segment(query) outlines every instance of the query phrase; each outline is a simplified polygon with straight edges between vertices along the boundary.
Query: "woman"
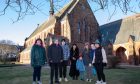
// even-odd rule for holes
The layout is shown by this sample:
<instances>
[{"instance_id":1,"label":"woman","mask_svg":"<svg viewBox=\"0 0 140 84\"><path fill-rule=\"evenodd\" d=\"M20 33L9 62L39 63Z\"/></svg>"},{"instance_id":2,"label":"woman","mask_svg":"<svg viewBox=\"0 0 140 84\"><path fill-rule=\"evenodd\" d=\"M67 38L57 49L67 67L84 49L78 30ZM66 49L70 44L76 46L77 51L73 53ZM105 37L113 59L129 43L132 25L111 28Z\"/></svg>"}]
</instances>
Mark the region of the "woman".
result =
<instances>
[{"instance_id":1,"label":"woman","mask_svg":"<svg viewBox=\"0 0 140 84\"><path fill-rule=\"evenodd\" d=\"M95 48L95 53L93 58L93 62L92 62L95 67L95 68L97 72L98 82L97 80L96 84L106 84L105 75L103 71L104 70L104 66L105 66L107 62L105 50L101 47L100 43L97 39L95 43L96 50Z\"/></svg>"},{"instance_id":2,"label":"woman","mask_svg":"<svg viewBox=\"0 0 140 84\"><path fill-rule=\"evenodd\" d=\"M74 78L73 79L73 80L77 80L79 75L79 72L76 68L76 62L79 57L79 50L76 44L73 44L73 45L70 51L70 60L71 64L70 69L70 74L69 72L70 77Z\"/></svg>"},{"instance_id":3,"label":"woman","mask_svg":"<svg viewBox=\"0 0 140 84\"><path fill-rule=\"evenodd\" d=\"M92 57L91 62L95 53L95 49L96 49L95 47L95 43L91 43L90 48L91 46L90 51L90 57L91 59ZM94 65L92 68L92 73L95 77L96 74L96 71Z\"/></svg>"},{"instance_id":4,"label":"woman","mask_svg":"<svg viewBox=\"0 0 140 84\"><path fill-rule=\"evenodd\" d=\"M37 78L37 83L40 84L42 84L40 80L41 73L41 69L44 64L45 64L46 58L46 52L44 46L43 48L43 43L41 39L37 39L35 42L35 44L33 46L31 50L31 66L32 66L34 71L33 72L33 84L36 84L36 80Z\"/></svg>"},{"instance_id":5,"label":"woman","mask_svg":"<svg viewBox=\"0 0 140 84\"><path fill-rule=\"evenodd\" d=\"M85 43L85 45L84 49L82 53L84 65L85 65L86 73L86 77L87 79L86 80L87 82L91 82L92 78L92 59L94 58L90 57L90 54L89 43Z\"/></svg>"}]
</instances>

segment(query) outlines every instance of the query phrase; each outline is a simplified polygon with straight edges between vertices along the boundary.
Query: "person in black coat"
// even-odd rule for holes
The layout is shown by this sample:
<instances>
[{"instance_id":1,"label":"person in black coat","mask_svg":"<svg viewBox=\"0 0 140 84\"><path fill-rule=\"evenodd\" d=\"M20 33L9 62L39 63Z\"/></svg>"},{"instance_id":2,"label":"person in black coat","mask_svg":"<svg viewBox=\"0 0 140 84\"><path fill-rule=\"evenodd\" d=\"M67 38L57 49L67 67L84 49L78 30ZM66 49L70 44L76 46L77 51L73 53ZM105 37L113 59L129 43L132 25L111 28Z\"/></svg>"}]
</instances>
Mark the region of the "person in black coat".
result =
<instances>
[{"instance_id":1,"label":"person in black coat","mask_svg":"<svg viewBox=\"0 0 140 84\"><path fill-rule=\"evenodd\" d=\"M97 80L95 84L106 84L105 76L104 71L104 66L106 66L107 60L106 53L103 47L101 47L101 45L99 41L97 39L95 42L95 48L96 46L95 53L93 58L93 62L92 62L97 72L98 82Z\"/></svg>"},{"instance_id":2,"label":"person in black coat","mask_svg":"<svg viewBox=\"0 0 140 84\"><path fill-rule=\"evenodd\" d=\"M76 68L76 62L79 57L79 50L76 44L73 44L73 45L70 51L70 64L71 62L70 69L70 74L69 72L70 77L74 78L72 79L75 80L76 79L77 81L79 74L79 72Z\"/></svg>"},{"instance_id":3,"label":"person in black coat","mask_svg":"<svg viewBox=\"0 0 140 84\"><path fill-rule=\"evenodd\" d=\"M62 48L59 44L58 39L55 39L54 43L48 47L48 57L51 70L50 73L50 84L53 84L54 73L55 75L55 83L59 84L58 77L58 72L60 63L63 61L63 52Z\"/></svg>"}]
</instances>

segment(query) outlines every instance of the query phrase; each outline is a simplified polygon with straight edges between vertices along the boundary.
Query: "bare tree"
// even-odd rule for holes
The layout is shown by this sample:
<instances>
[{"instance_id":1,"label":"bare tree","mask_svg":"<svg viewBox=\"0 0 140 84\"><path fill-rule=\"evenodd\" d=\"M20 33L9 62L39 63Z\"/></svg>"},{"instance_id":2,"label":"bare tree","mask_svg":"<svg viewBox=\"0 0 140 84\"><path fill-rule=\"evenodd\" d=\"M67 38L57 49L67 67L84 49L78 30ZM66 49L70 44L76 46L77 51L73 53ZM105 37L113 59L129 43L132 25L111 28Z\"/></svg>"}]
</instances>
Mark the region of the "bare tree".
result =
<instances>
[{"instance_id":1,"label":"bare tree","mask_svg":"<svg viewBox=\"0 0 140 84\"><path fill-rule=\"evenodd\" d=\"M43 6L46 4L51 2L49 1L53 1L51 0L40 0L43 2L39 3L33 3L37 0L1 0L0 3L2 6L2 8L0 8L0 16L5 15L7 13L8 9L9 9L17 13L18 14L17 17L16 21L14 21L14 22L18 21L22 19L27 15L33 15L38 11L39 11L44 14L46 15L48 15L39 8ZM109 15L110 13L110 18L113 16L116 11L117 7L118 8L125 14L129 13L127 12L132 12L137 13L136 9L139 8L140 8L140 0L87 0L93 3L91 4L96 4L98 8L97 8L93 11L97 11L103 9L101 10L106 10L113 9L109 7L112 5L114 10L113 12L108 11ZM56 3L54 6L57 11L57 7L61 8L62 7L59 3L58 5L58 2L65 1L71 1L69 0L53 0L54 3ZM44 5L42 5L43 3Z\"/></svg>"},{"instance_id":2,"label":"bare tree","mask_svg":"<svg viewBox=\"0 0 140 84\"><path fill-rule=\"evenodd\" d=\"M11 45L15 45L15 43L13 41L9 40L0 40L0 44L6 44Z\"/></svg>"}]
</instances>

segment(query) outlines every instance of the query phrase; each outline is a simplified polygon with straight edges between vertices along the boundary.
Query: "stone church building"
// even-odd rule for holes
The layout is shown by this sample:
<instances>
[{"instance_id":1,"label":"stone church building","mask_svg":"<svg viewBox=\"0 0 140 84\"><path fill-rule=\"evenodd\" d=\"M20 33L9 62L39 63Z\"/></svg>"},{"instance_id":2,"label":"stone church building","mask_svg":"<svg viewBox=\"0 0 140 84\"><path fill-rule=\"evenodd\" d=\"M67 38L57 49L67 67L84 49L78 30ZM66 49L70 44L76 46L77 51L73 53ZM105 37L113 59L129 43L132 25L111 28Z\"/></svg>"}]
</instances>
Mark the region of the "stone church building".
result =
<instances>
[{"instance_id":1,"label":"stone church building","mask_svg":"<svg viewBox=\"0 0 140 84\"><path fill-rule=\"evenodd\" d=\"M137 14L126 18L115 21L104 25L100 26L100 37L102 41L102 45L105 46L107 46L108 49L105 50L108 50L107 54L112 54L112 53L109 53L113 50L113 55L115 56L119 56L121 59L121 63L132 64L136 64L136 65L140 64L140 14Z\"/></svg>"},{"instance_id":2,"label":"stone church building","mask_svg":"<svg viewBox=\"0 0 140 84\"><path fill-rule=\"evenodd\" d=\"M25 64L29 64L30 62L30 51L32 46L37 38L41 38L44 42L48 35L48 34L52 34L58 36L62 36L68 39L69 43L71 44L76 43L80 48L83 47L84 43L87 42L93 42L97 39L99 31L98 33L98 30L99 26L97 21L93 13L87 0L69 0L71 1L56 13L55 14L54 12L52 7L50 11L50 16L47 21L46 21L35 30L25 41L25 48L20 54L20 62ZM45 42L44 43L45 45Z\"/></svg>"}]
</instances>

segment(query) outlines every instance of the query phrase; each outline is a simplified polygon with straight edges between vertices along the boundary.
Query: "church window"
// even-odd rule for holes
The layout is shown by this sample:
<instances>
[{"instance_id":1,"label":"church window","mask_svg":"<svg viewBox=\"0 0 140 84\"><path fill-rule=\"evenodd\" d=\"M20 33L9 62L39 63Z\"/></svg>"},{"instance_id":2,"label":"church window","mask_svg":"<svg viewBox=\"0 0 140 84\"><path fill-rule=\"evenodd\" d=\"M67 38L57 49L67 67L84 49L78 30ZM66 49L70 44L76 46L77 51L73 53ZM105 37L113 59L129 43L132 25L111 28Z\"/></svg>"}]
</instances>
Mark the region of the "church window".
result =
<instances>
[{"instance_id":1,"label":"church window","mask_svg":"<svg viewBox=\"0 0 140 84\"><path fill-rule=\"evenodd\" d=\"M86 9L83 3L82 5L82 10L85 10Z\"/></svg>"},{"instance_id":2,"label":"church window","mask_svg":"<svg viewBox=\"0 0 140 84\"><path fill-rule=\"evenodd\" d=\"M85 36L84 34L85 38L86 41L87 38L87 32L88 34L87 30L87 28L88 30L87 25L85 18L83 21L84 32Z\"/></svg>"},{"instance_id":3,"label":"church window","mask_svg":"<svg viewBox=\"0 0 140 84\"><path fill-rule=\"evenodd\" d=\"M64 23L62 28L63 36L64 34Z\"/></svg>"},{"instance_id":4,"label":"church window","mask_svg":"<svg viewBox=\"0 0 140 84\"><path fill-rule=\"evenodd\" d=\"M78 32L79 36L81 32L80 26L80 22L78 22Z\"/></svg>"}]
</instances>

